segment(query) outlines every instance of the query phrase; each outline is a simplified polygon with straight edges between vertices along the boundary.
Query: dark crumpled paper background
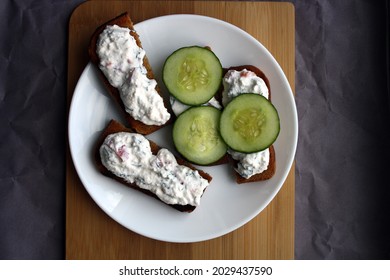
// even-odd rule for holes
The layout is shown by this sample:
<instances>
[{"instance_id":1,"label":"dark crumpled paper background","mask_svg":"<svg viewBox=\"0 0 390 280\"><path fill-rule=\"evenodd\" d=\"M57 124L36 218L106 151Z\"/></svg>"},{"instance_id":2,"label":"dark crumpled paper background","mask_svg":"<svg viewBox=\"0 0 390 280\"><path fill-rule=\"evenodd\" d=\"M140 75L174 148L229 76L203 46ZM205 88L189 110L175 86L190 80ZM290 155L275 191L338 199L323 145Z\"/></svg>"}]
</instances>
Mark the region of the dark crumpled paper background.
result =
<instances>
[{"instance_id":1,"label":"dark crumpled paper background","mask_svg":"<svg viewBox=\"0 0 390 280\"><path fill-rule=\"evenodd\" d=\"M317 0L313 1L294 1L296 22L296 101L298 110L300 131L296 160L296 182L295 259L390 259L390 216L389 203L390 149L389 40L389 1ZM66 91L67 81L67 32L69 16L82 0L14 0L0 1L0 121L0 259L64 259L65 253L65 160L67 129Z\"/></svg>"}]
</instances>

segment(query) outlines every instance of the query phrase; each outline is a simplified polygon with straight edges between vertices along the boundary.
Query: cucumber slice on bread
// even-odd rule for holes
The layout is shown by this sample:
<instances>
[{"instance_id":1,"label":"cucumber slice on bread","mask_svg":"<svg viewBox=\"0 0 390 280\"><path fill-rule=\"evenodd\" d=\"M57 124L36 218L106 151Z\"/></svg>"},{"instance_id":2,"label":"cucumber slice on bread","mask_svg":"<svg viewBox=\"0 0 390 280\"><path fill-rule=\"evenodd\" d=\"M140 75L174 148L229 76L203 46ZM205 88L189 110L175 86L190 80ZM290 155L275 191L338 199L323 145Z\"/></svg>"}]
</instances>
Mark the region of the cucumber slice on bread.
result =
<instances>
[{"instance_id":1,"label":"cucumber slice on bread","mask_svg":"<svg viewBox=\"0 0 390 280\"><path fill-rule=\"evenodd\" d=\"M208 48L195 46L181 48L173 52L166 60L163 67L163 81L169 92L177 99L183 103L189 105L200 105L209 101L216 93L220 87L223 73L222 65L216 55Z\"/></svg>"},{"instance_id":2,"label":"cucumber slice on bread","mask_svg":"<svg viewBox=\"0 0 390 280\"><path fill-rule=\"evenodd\" d=\"M175 122L173 128L173 141L176 148L179 153L190 162L201 165L209 165L215 163L225 156L227 148L219 133L219 124L221 112L216 108L208 106L201 106L197 107L193 107L187 110L180 115Z\"/></svg>"},{"instance_id":3,"label":"cucumber slice on bread","mask_svg":"<svg viewBox=\"0 0 390 280\"><path fill-rule=\"evenodd\" d=\"M244 153L251 153L261 151L267 148L273 144L277 137L280 129L279 116L277 111L270 101L258 94L246 93L238 96L228 103L221 114L220 125L220 132L223 139L229 147L236 151Z\"/></svg>"}]
</instances>

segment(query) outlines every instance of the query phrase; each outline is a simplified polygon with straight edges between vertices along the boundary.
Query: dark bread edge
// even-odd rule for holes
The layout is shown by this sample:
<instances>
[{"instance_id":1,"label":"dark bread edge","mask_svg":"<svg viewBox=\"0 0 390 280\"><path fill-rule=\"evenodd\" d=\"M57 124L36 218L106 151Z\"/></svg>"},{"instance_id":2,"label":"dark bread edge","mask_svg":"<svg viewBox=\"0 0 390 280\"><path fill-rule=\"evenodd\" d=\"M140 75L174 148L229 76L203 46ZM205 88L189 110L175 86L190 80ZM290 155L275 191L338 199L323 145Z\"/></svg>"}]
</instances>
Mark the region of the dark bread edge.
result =
<instances>
[{"instance_id":1,"label":"dark bread edge","mask_svg":"<svg viewBox=\"0 0 390 280\"><path fill-rule=\"evenodd\" d=\"M99 79L103 82L104 86L115 102L117 106L123 114L130 127L136 132L145 135L149 134L163 127L171 122L171 120L164 124L160 126L156 125L147 125L135 119L126 112L125 107L120 97L119 90L111 85L108 80L98 66L99 64L99 59L96 52L96 47L98 38L100 34L105 28L108 25L113 25L115 24L121 27L125 27L131 29L130 34L134 37L136 41L138 46L142 48L142 45L138 35L134 29L133 23L128 13L126 12L108 21L97 28L94 32L91 37L90 42L88 49L88 54L91 62L97 67L99 74ZM147 77L150 79L155 79L151 66L146 55L144 58L143 64L147 70ZM171 114L169 102L163 98L165 106ZM161 91L158 85L156 87L157 92L162 96Z\"/></svg>"},{"instance_id":2,"label":"dark bread edge","mask_svg":"<svg viewBox=\"0 0 390 280\"><path fill-rule=\"evenodd\" d=\"M120 132L135 132L122 124L115 120L111 120L106 127L102 132L99 137L96 143L96 146L94 150L94 160L97 167L100 173L117 181L131 188L153 197L166 205L168 205L179 211L189 213L195 210L196 206L188 205L171 204L167 204L162 201L153 193L147 190L141 188L134 184L127 182L123 179L116 176L114 174L107 170L101 162L99 150L105 139L108 135L113 133ZM210 182L212 178L209 174L201 170L197 169L193 166L187 162L180 158L176 158L178 163L179 164L184 165L194 170L197 170L202 177ZM151 148L153 154L157 154L157 153L160 148L157 144L149 140Z\"/></svg>"},{"instance_id":3,"label":"dark bread edge","mask_svg":"<svg viewBox=\"0 0 390 280\"><path fill-rule=\"evenodd\" d=\"M249 178L243 178L235 169L236 182L239 184L261 181L266 180L272 178L276 171L276 156L274 148L272 144L269 148L270 154L270 159L269 164L267 169L261 173L253 175ZM269 91L269 100L271 100L271 90L270 83L266 75L258 68L252 65L241 65L239 66L235 66L224 69L224 75L230 70L241 71L245 69L253 72L259 77L263 79L267 86ZM230 160L236 169L239 161L235 160L229 155ZM221 102L222 100L222 95L223 85L217 98Z\"/></svg>"}]
</instances>

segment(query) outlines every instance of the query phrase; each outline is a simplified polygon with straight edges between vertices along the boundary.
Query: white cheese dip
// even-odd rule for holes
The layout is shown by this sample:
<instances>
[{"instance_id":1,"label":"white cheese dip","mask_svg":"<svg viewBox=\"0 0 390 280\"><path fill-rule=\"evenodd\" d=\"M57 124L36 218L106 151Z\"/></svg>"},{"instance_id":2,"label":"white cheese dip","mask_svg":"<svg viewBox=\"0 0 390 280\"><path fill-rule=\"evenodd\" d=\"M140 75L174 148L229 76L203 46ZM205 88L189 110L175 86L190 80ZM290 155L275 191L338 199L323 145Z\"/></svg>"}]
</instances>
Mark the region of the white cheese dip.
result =
<instances>
[{"instance_id":1,"label":"white cheese dip","mask_svg":"<svg viewBox=\"0 0 390 280\"><path fill-rule=\"evenodd\" d=\"M172 96L170 96L170 102L173 113L177 116L178 116L183 112L189 108L191 107L191 106L184 104ZM216 108L220 110L222 109L222 107L216 98L212 97L207 103L201 105L204 106L211 106Z\"/></svg>"},{"instance_id":2,"label":"white cheese dip","mask_svg":"<svg viewBox=\"0 0 390 280\"><path fill-rule=\"evenodd\" d=\"M129 75L124 83L119 90L121 98L125 106L125 110L136 119L148 125L161 125L169 121L170 115L164 105L162 97L157 93L155 89L157 82L149 79L142 73L140 68L134 68Z\"/></svg>"},{"instance_id":3,"label":"white cheese dip","mask_svg":"<svg viewBox=\"0 0 390 280\"><path fill-rule=\"evenodd\" d=\"M148 125L161 125L169 121L170 115L164 105L163 99L156 90L157 83L154 79L150 79L146 76L147 71L143 64L143 60L145 56L145 51L137 45L136 41L130 33L130 29L112 25L105 28L101 33L97 41L97 54L100 60L99 67L110 83L113 86L119 90L121 99L125 106L126 111L135 119L140 121Z\"/></svg>"},{"instance_id":4,"label":"white cheese dip","mask_svg":"<svg viewBox=\"0 0 390 280\"><path fill-rule=\"evenodd\" d=\"M268 99L269 95L269 91L264 81L254 73L245 69L241 71L230 70L226 73L223 79L223 83L224 89L222 95L222 103L226 106L234 97L244 93L253 93L262 95ZM237 165L236 170L241 176L247 179L256 174L262 173L264 171L268 168L270 157L269 149L266 149L260 152L246 154L238 152L228 148L228 153L236 160L240 162Z\"/></svg>"},{"instance_id":5,"label":"white cheese dip","mask_svg":"<svg viewBox=\"0 0 390 280\"><path fill-rule=\"evenodd\" d=\"M236 168L237 172L244 178L249 178L254 175L260 173L264 171L268 168L269 163L270 155L269 149L268 148L260 152L252 153L247 154L234 151L230 149L228 152L235 160L239 161Z\"/></svg>"},{"instance_id":6,"label":"white cheese dip","mask_svg":"<svg viewBox=\"0 0 390 280\"><path fill-rule=\"evenodd\" d=\"M269 93L268 89L264 80L257 76L254 72L245 69L241 71L230 70L226 73L223 79L223 84L224 90L222 96L222 102L224 107L236 96L243 93L257 93L263 96L268 99L269 97Z\"/></svg>"},{"instance_id":7,"label":"white cheese dip","mask_svg":"<svg viewBox=\"0 0 390 280\"><path fill-rule=\"evenodd\" d=\"M137 184L139 187L150 191L157 195L162 201L168 204L174 204L199 206L202 195L209 182L200 175L198 171L189 168L183 165L179 165L171 152L163 148L158 151L157 155L152 154L149 142L144 136L136 133L119 132L107 136L100 148L100 154L103 165L112 173L128 182Z\"/></svg>"}]
</instances>

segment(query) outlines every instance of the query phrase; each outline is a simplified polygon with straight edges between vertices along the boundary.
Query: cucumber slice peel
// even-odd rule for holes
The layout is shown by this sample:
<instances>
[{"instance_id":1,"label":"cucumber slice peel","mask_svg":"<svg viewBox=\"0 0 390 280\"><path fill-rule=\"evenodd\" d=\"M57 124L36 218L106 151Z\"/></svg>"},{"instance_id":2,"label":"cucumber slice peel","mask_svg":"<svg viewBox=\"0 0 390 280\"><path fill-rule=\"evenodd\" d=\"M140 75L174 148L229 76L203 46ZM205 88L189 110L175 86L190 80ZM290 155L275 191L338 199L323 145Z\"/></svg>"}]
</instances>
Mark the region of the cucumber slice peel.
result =
<instances>
[{"instance_id":1,"label":"cucumber slice peel","mask_svg":"<svg viewBox=\"0 0 390 280\"><path fill-rule=\"evenodd\" d=\"M220 133L226 144L233 150L244 153L250 153L262 151L272 145L278 136L280 129L280 122L278 112L272 103L268 99L258 94L250 93L246 93L238 96L228 103L221 115L220 122Z\"/></svg>"}]
</instances>

